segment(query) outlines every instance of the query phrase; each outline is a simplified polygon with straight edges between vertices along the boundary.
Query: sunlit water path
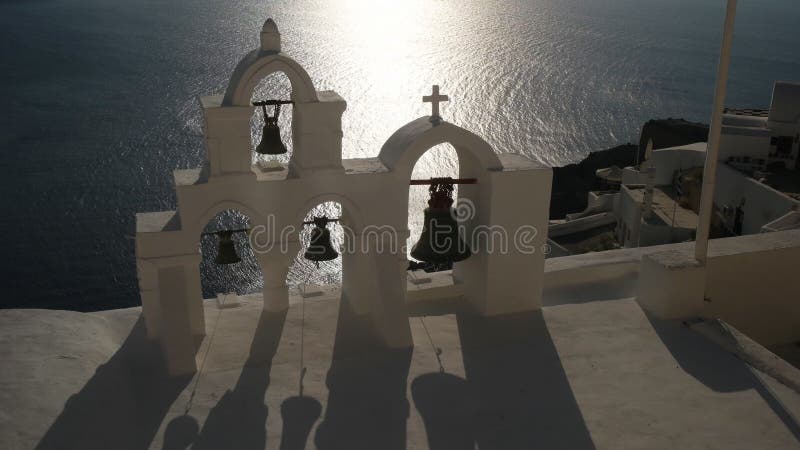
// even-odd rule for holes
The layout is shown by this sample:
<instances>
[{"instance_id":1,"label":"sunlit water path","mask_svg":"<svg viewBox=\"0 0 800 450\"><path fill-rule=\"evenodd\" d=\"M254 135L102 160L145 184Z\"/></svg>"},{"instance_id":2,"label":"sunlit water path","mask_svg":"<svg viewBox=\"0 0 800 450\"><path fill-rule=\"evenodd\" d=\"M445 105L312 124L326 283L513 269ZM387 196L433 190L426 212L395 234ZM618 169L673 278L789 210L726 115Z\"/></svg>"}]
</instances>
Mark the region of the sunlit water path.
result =
<instances>
[{"instance_id":1,"label":"sunlit water path","mask_svg":"<svg viewBox=\"0 0 800 450\"><path fill-rule=\"evenodd\" d=\"M419 100L436 82L452 100L442 107L445 118L482 136L499 151L519 152L554 165L577 161L591 151L638 139L639 126L652 117L681 117L705 122L708 118L724 2L717 0L308 1L193 1L7 0L0 2L0 98L4 99L0 127L2 185L0 228L5 242L0 271L6 281L3 306L55 307L93 309L135 305L138 301L132 241L134 212L175 208L171 170L199 166L204 154L198 96L222 92L238 59L257 44L257 30L268 15L275 18L282 32L284 49L306 67L318 89L334 89L349 102L343 119L345 157L375 156L392 131L430 110ZM800 4L794 0L740 1L728 104L766 108L774 79L800 80ZM258 269L253 262L217 270L205 263L205 292L258 290ZM423 157L415 176L456 174L457 162L445 147ZM336 264L314 275L301 262L289 277L292 283L337 281ZM421 189L412 191L410 218L413 236L418 232L425 195ZM258 95L285 95L280 77L263 85ZM213 241L203 240L204 256L213 259Z\"/></svg>"}]
</instances>

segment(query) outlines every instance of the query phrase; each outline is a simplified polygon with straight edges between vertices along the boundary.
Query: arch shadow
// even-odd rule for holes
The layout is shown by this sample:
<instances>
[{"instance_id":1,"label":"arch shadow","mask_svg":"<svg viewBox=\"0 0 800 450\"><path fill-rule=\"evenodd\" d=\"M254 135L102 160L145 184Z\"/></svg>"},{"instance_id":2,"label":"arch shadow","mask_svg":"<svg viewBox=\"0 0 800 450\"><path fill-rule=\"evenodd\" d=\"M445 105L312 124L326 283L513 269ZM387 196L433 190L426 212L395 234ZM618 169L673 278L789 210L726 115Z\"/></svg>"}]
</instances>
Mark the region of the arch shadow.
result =
<instances>
[{"instance_id":1,"label":"arch shadow","mask_svg":"<svg viewBox=\"0 0 800 450\"><path fill-rule=\"evenodd\" d=\"M112 448L122 450L145 450L149 448L153 439L170 407L191 380L191 376L170 377L166 370L158 343L147 339L141 316L120 348L105 364L101 365L84 387L67 401L63 410L36 446L36 450L50 450L70 448L85 450L106 450Z\"/></svg>"},{"instance_id":2,"label":"arch shadow","mask_svg":"<svg viewBox=\"0 0 800 450\"><path fill-rule=\"evenodd\" d=\"M538 448L579 450L595 448L546 325L541 311L492 317L458 314L457 319L466 378L475 404L474 436L479 448L483 450L518 448Z\"/></svg>"},{"instance_id":3,"label":"arch shadow","mask_svg":"<svg viewBox=\"0 0 800 450\"><path fill-rule=\"evenodd\" d=\"M248 359L234 388L226 392L210 412L191 450L216 450L228 448L240 450L262 450L266 447L267 437L266 422L268 411L265 401L266 391L269 385L273 357L277 350L286 317L286 312L270 312L263 309L251 345Z\"/></svg>"},{"instance_id":4,"label":"arch shadow","mask_svg":"<svg viewBox=\"0 0 800 450\"><path fill-rule=\"evenodd\" d=\"M402 450L406 449L406 424L409 412L409 406L406 396L407 379L411 360L412 348L386 350L370 323L360 316L354 313L347 302L341 301L340 306L332 362L326 378L329 394L323 422L316 428L315 441L317 449L371 449Z\"/></svg>"},{"instance_id":5,"label":"arch shadow","mask_svg":"<svg viewBox=\"0 0 800 450\"><path fill-rule=\"evenodd\" d=\"M474 450L475 446L474 430L478 419L474 398L469 383L462 378L446 372L423 374L414 379L411 386L411 391L415 406L422 416L426 431L430 450Z\"/></svg>"},{"instance_id":6,"label":"arch shadow","mask_svg":"<svg viewBox=\"0 0 800 450\"><path fill-rule=\"evenodd\" d=\"M283 428L281 436L280 450L304 450L310 433L314 425L321 415L322 407L321 403L313 397L299 395L287 398L281 405L281 415L283 424Z\"/></svg>"}]
</instances>

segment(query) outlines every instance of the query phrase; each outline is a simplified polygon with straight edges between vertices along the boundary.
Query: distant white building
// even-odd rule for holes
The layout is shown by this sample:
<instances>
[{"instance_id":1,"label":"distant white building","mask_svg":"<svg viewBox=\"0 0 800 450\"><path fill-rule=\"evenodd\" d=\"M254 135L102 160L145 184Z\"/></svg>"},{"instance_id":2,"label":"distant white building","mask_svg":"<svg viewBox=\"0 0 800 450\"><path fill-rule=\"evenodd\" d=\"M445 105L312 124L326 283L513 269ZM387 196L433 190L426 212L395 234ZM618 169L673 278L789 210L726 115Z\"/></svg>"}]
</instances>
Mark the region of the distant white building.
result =
<instances>
[{"instance_id":1,"label":"distant white building","mask_svg":"<svg viewBox=\"0 0 800 450\"><path fill-rule=\"evenodd\" d=\"M723 117L723 125L720 146L719 158L730 165L745 170L765 170L775 168L783 168L794 169L798 168L800 151L800 83L775 82L770 110L727 108Z\"/></svg>"},{"instance_id":2,"label":"distant white building","mask_svg":"<svg viewBox=\"0 0 800 450\"><path fill-rule=\"evenodd\" d=\"M770 110L742 109L726 109L721 136L715 195L713 222L716 235L741 235L800 228L800 126L800 83L775 82ZM624 247L646 246L694 240L707 142L698 143L654 150L647 149L646 160L638 167L627 167L622 170L620 192L589 192L588 208L581 213L569 214L565 223L551 225L551 231L580 230L593 223L607 224L615 218L617 241ZM648 177L647 168L654 171Z\"/></svg>"}]
</instances>

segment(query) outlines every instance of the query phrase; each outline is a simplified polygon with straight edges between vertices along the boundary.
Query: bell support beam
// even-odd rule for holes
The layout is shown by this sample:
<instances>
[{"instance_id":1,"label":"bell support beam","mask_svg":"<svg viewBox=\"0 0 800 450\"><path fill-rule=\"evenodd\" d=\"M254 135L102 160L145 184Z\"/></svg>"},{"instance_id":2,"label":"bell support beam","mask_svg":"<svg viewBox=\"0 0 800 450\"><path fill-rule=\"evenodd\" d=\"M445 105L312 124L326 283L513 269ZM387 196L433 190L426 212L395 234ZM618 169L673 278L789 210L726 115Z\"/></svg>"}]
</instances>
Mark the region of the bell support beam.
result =
<instances>
[{"instance_id":1,"label":"bell support beam","mask_svg":"<svg viewBox=\"0 0 800 450\"><path fill-rule=\"evenodd\" d=\"M244 232L248 232L248 233L252 230L248 228L243 228L245 229L224 230L220 230L212 232L203 232L202 235L218 235L221 233L228 232L233 233Z\"/></svg>"},{"instance_id":2,"label":"bell support beam","mask_svg":"<svg viewBox=\"0 0 800 450\"><path fill-rule=\"evenodd\" d=\"M327 223L333 223L338 222L341 220L339 219L332 219L326 218L325 221ZM315 221L311 220L313 221L305 221L304 220L303 225L314 225L315 223Z\"/></svg>"},{"instance_id":3,"label":"bell support beam","mask_svg":"<svg viewBox=\"0 0 800 450\"><path fill-rule=\"evenodd\" d=\"M254 102L251 104L254 106L270 106L288 104L293 104L294 102L290 100L283 100L271 99L269 100L260 101Z\"/></svg>"},{"instance_id":4,"label":"bell support beam","mask_svg":"<svg viewBox=\"0 0 800 450\"><path fill-rule=\"evenodd\" d=\"M423 185L446 184L452 185L471 184L477 184L477 178L460 178L456 179L450 178L432 178L425 180L410 180L409 185Z\"/></svg>"}]
</instances>

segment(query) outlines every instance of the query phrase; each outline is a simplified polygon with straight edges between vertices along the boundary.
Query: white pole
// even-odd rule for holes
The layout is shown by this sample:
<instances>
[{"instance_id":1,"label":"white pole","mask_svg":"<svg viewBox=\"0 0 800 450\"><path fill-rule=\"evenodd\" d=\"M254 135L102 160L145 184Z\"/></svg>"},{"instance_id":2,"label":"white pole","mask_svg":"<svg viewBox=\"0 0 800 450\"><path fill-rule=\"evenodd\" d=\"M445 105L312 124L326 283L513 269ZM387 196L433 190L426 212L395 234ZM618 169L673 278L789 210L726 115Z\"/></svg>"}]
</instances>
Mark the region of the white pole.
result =
<instances>
[{"instance_id":1,"label":"white pole","mask_svg":"<svg viewBox=\"0 0 800 450\"><path fill-rule=\"evenodd\" d=\"M731 48L733 37L737 0L728 0L716 84L703 176L703 183L695 247L695 259L704 265L707 257L708 242L713 204L716 172L724 104L725 99Z\"/></svg>"}]
</instances>

